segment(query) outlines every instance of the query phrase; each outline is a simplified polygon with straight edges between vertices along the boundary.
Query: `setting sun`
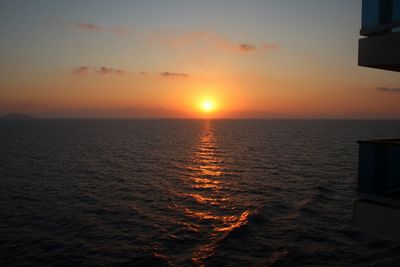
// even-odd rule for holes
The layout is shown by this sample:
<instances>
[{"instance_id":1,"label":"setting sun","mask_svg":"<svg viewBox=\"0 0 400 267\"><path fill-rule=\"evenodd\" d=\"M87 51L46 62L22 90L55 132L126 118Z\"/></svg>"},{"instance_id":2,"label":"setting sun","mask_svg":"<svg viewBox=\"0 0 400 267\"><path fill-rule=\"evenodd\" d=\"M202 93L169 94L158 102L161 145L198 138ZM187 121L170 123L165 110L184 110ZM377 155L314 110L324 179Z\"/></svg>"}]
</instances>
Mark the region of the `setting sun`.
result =
<instances>
[{"instance_id":1,"label":"setting sun","mask_svg":"<svg viewBox=\"0 0 400 267\"><path fill-rule=\"evenodd\" d=\"M264 0L241 1L237 0L204 1L194 0L34 1L0 0L0 163L0 197L0 267L76 265L179 266L185 267L282 265L287 266L400 266L400 0Z\"/></svg>"},{"instance_id":2,"label":"setting sun","mask_svg":"<svg viewBox=\"0 0 400 267\"><path fill-rule=\"evenodd\" d=\"M203 112L208 112L206 113L213 111L214 107L214 106L213 102L212 102L208 100L204 101L201 105L201 109L202 107Z\"/></svg>"}]
</instances>

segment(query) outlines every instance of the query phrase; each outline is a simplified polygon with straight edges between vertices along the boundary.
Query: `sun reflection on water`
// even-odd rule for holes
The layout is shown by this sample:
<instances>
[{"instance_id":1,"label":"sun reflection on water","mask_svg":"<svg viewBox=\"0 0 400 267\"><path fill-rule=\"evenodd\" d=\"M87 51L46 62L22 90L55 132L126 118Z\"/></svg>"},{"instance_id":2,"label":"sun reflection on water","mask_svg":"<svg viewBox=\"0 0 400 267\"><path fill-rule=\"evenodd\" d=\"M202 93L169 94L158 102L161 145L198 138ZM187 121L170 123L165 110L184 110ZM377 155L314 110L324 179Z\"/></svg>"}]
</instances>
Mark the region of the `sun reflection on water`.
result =
<instances>
[{"instance_id":1,"label":"sun reflection on water","mask_svg":"<svg viewBox=\"0 0 400 267\"><path fill-rule=\"evenodd\" d=\"M205 258L206 259L214 254L216 244L226 236L230 232L246 223L250 214L248 210L243 211L243 207L237 207L231 192L236 189L233 184L228 182L225 178L227 167L224 162L224 158L223 147L216 137L212 121L204 121L198 144L194 152L192 164L186 168L190 171L190 175L186 176L184 180L191 189L187 192L180 195L192 199L195 204L189 207L185 207L181 206L180 209L190 222L190 228L205 233L206 237L196 249L192 252L192 263L203 267ZM195 228L193 224L197 225Z\"/></svg>"}]
</instances>

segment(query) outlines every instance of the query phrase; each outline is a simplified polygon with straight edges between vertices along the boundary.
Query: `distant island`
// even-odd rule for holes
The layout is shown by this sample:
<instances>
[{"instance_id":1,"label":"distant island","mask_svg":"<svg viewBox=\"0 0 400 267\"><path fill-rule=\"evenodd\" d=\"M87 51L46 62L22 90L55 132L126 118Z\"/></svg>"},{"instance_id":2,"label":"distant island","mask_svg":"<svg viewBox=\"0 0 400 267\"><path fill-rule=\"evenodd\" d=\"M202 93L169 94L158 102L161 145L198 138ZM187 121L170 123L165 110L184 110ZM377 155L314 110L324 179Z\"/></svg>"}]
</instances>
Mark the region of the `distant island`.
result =
<instances>
[{"instance_id":1,"label":"distant island","mask_svg":"<svg viewBox=\"0 0 400 267\"><path fill-rule=\"evenodd\" d=\"M31 115L23 113L10 113L5 115L1 117L0 118L3 119L13 119L24 120L33 119L35 118L31 116Z\"/></svg>"}]
</instances>

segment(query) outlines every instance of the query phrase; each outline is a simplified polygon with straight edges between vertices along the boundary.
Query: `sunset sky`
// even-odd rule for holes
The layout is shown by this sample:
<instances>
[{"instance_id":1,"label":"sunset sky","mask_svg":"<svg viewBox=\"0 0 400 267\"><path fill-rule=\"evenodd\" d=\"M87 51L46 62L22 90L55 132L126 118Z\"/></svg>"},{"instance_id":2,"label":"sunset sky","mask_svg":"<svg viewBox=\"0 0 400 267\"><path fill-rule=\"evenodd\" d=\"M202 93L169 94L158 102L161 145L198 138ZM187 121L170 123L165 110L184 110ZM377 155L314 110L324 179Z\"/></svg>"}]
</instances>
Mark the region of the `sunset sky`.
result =
<instances>
[{"instance_id":1,"label":"sunset sky","mask_svg":"<svg viewBox=\"0 0 400 267\"><path fill-rule=\"evenodd\" d=\"M40 117L160 117L270 118L400 118L400 77L399 73L357 67L357 46L361 17L361 0L325 0L173 1L153 0L141 1L71 0L67 1L47 0L2 0L0 4L0 115L11 112L25 112ZM205 110L206 102L213 106Z\"/></svg>"}]
</instances>

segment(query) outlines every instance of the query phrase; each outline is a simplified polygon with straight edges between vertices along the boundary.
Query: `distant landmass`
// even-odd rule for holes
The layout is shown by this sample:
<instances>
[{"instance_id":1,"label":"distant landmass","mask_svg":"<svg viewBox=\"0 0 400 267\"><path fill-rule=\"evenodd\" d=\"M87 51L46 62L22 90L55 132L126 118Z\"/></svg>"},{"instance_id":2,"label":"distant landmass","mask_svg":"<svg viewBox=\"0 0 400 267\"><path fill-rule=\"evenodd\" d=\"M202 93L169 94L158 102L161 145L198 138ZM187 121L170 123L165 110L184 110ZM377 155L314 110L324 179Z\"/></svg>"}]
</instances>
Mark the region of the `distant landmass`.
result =
<instances>
[{"instance_id":1,"label":"distant landmass","mask_svg":"<svg viewBox=\"0 0 400 267\"><path fill-rule=\"evenodd\" d=\"M25 119L23 120L29 119L33 119L35 118L31 116L31 115L23 113L10 113L5 115L1 117L0 118L3 119Z\"/></svg>"}]
</instances>

